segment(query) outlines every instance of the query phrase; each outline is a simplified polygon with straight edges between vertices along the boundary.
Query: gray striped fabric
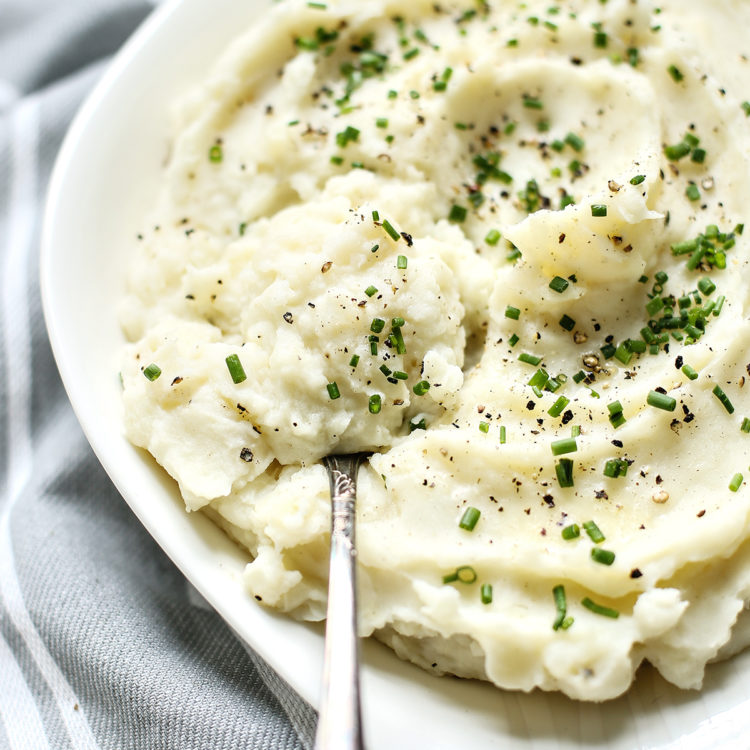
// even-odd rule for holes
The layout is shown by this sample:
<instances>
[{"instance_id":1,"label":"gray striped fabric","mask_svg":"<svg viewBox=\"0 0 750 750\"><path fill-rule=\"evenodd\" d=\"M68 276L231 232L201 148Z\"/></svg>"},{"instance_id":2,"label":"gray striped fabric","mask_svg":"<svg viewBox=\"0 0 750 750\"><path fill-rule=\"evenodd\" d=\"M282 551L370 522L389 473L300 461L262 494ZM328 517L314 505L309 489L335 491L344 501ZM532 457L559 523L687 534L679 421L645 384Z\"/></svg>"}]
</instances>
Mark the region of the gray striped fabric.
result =
<instances>
[{"instance_id":1,"label":"gray striped fabric","mask_svg":"<svg viewBox=\"0 0 750 750\"><path fill-rule=\"evenodd\" d=\"M0 750L137 749L310 748L316 714L253 654L247 652L219 618L192 589L139 524L103 472L80 431L60 383L44 331L38 285L38 245L43 197L55 154L73 114L102 71L106 61L152 8L140 0L0 0L0 473Z\"/></svg>"}]
</instances>

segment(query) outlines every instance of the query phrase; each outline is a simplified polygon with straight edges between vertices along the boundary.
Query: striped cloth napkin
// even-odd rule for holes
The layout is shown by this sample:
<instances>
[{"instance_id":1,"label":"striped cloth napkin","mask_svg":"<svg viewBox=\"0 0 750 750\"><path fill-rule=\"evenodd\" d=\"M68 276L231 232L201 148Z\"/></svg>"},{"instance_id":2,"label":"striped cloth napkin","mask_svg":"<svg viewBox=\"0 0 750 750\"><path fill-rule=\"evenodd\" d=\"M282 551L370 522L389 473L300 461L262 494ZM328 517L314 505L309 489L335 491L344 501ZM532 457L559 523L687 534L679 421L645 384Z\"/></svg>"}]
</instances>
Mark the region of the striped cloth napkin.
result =
<instances>
[{"instance_id":1,"label":"striped cloth napkin","mask_svg":"<svg viewBox=\"0 0 750 750\"><path fill-rule=\"evenodd\" d=\"M58 377L44 329L38 284L38 243L46 183L60 142L76 109L100 75L108 59L153 7L143 0L0 0L0 437L0 750L137 749L311 748L315 722L315 712L235 638L217 614L204 603L140 525L103 472L77 424Z\"/></svg>"}]
</instances>

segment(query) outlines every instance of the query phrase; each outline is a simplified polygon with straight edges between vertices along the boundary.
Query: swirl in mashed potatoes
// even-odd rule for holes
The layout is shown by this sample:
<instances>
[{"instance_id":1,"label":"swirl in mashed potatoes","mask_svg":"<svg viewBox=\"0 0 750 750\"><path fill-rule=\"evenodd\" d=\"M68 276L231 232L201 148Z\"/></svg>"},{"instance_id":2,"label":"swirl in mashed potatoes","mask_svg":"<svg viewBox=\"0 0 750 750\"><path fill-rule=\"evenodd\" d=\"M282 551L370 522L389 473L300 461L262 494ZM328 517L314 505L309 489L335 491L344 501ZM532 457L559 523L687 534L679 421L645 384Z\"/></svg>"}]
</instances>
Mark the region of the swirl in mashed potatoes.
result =
<instances>
[{"instance_id":1,"label":"swirl in mashed potatoes","mask_svg":"<svg viewBox=\"0 0 750 750\"><path fill-rule=\"evenodd\" d=\"M700 686L706 663L744 645L742 613L750 596L750 430L748 244L742 230L750 198L747 35L750 6L729 2L621 0L559 2L285 1L272 8L225 53L200 87L179 104L175 136L158 203L133 261L122 323L130 340L122 370L127 434L175 477L189 510L203 509L250 551L245 584L256 599L301 619L318 620L325 615L329 514L328 483L319 458L333 452L374 451L360 478L358 509L360 627L429 671L488 679L503 688L558 690L585 701L611 698L626 690L643 659L684 689Z\"/></svg>"}]
</instances>

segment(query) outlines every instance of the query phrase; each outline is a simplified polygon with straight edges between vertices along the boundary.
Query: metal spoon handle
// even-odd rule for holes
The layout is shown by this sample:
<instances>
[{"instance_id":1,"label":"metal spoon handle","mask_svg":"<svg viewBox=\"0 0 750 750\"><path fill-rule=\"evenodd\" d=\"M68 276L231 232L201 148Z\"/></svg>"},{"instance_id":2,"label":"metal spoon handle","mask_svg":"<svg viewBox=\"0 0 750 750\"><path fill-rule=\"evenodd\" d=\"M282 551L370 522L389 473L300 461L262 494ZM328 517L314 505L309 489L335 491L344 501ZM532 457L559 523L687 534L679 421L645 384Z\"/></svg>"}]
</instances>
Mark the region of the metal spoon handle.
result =
<instances>
[{"instance_id":1,"label":"metal spoon handle","mask_svg":"<svg viewBox=\"0 0 750 750\"><path fill-rule=\"evenodd\" d=\"M359 684L359 647L357 631L355 564L356 555L355 538L356 475L363 455L325 457L324 461L329 477L332 507L330 562L322 698L315 744L316 750L363 750Z\"/></svg>"}]
</instances>

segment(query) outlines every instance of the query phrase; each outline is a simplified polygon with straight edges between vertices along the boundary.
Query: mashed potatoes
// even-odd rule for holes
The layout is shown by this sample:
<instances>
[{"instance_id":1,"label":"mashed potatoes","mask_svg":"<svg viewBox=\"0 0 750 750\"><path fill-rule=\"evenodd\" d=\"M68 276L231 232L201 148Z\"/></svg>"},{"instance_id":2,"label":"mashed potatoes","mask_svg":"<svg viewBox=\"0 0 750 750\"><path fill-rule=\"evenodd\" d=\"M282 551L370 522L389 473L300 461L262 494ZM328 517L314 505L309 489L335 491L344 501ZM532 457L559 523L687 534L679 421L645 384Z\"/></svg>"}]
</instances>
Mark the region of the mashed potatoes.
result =
<instances>
[{"instance_id":1,"label":"mashed potatoes","mask_svg":"<svg viewBox=\"0 0 750 750\"><path fill-rule=\"evenodd\" d=\"M620 0L550 3L347 0L312 3L287 0L268 10L178 109L176 133L161 192L132 264L123 324L130 341L122 367L127 434L177 480L189 511L203 509L251 552L245 580L252 596L299 619L321 619L325 612L329 512L328 483L319 459L332 452L373 451L359 478L360 627L429 671L489 679L503 688L559 690L575 698L604 701L625 691L644 658L681 688L700 687L706 663L744 645L744 610L750 594L750 430L748 245L742 230L749 200L750 88L745 41L750 5L730 2Z\"/></svg>"}]
</instances>

